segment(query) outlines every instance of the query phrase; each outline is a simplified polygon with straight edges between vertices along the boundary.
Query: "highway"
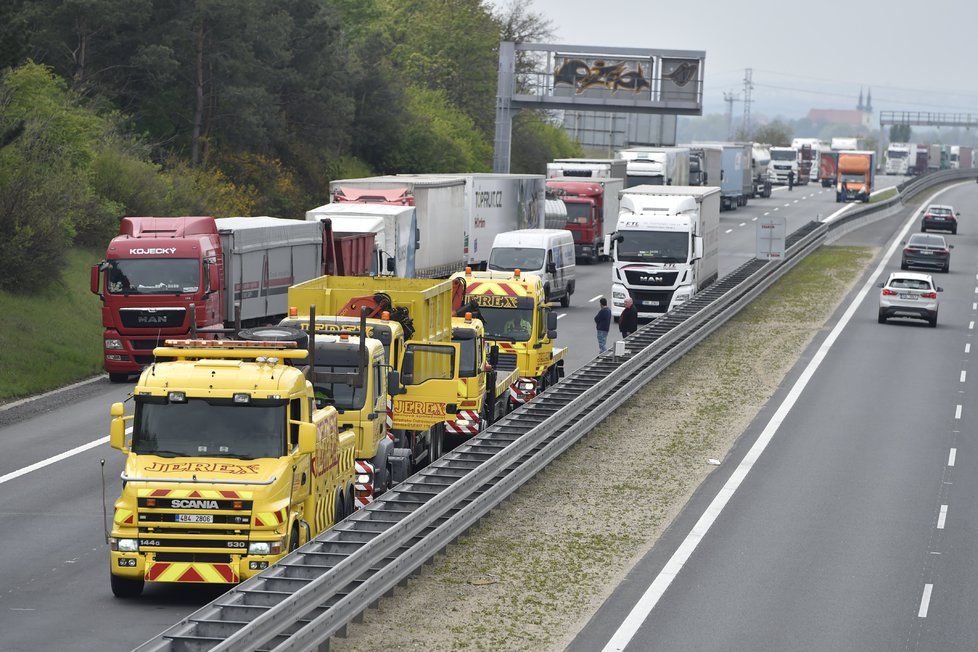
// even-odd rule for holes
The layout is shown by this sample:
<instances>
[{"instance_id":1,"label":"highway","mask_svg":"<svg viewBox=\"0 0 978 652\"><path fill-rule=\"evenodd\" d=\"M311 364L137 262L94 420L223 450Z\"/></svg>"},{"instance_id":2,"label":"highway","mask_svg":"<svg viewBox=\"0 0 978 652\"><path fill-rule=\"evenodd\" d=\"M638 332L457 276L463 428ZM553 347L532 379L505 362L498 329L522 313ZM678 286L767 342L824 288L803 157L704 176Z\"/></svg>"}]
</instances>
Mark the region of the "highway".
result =
<instances>
[{"instance_id":1,"label":"highway","mask_svg":"<svg viewBox=\"0 0 978 652\"><path fill-rule=\"evenodd\" d=\"M198 587L150 585L140 600L124 601L113 599L109 588L107 550L104 541L99 459L105 458L106 500L109 510L120 489L119 474L123 465L122 455L105 444L109 404L125 398L128 388L101 381L84 388L0 413L0 556L4 569L0 603L0 648L6 650L68 649L79 650L125 649L137 645L216 596L217 590ZM754 255L754 220L766 213L786 215L789 232L818 215L824 217L838 209L833 192L812 185L776 191L771 199L752 200L747 207L721 214L721 275ZM597 297L609 291L610 264L578 268L578 285L570 308L559 310L559 342L570 347L568 365L573 370L597 353L592 317L597 309ZM935 333L893 326L891 337L929 335ZM947 327L936 332L942 336L959 317L951 305L941 317ZM928 362L936 377L948 362L941 358ZM881 177L881 186L896 184L900 179ZM899 358L888 361L897 369L904 368ZM899 378L894 369L881 377ZM955 250L956 261L969 254ZM900 536L899 543L909 544L908 537ZM868 372L874 368L865 363L860 367ZM773 494L784 500L785 491ZM959 291L949 288L948 297Z\"/></svg>"},{"instance_id":2,"label":"highway","mask_svg":"<svg viewBox=\"0 0 978 652\"><path fill-rule=\"evenodd\" d=\"M877 324L878 279L899 268L901 229L911 214L851 233L841 243L887 245L887 255L858 284L718 470L702 486L662 538L634 568L569 647L573 650L782 650L787 649L978 650L978 627L971 609L978 596L975 493L978 489L978 446L972 437L978 417L978 369L971 365L978 306L978 188L969 182L942 193L939 203L952 203L963 215L958 235L949 237L954 246L950 274L934 276L943 289L937 330L912 322ZM918 218L908 228L919 230Z\"/></svg>"}]
</instances>

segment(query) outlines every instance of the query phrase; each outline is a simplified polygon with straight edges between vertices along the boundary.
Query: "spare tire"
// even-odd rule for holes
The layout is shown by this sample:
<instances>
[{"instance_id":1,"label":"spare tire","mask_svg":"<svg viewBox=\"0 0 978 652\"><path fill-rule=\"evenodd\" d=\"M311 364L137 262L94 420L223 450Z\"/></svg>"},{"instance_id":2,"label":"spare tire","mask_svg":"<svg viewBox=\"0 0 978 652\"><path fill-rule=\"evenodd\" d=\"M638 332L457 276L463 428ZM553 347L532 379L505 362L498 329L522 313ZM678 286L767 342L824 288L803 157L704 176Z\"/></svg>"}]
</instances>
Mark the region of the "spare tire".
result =
<instances>
[{"instance_id":1,"label":"spare tire","mask_svg":"<svg viewBox=\"0 0 978 652\"><path fill-rule=\"evenodd\" d=\"M295 328L280 326L263 326L243 329L238 332L238 338L242 340L251 341L295 342L298 349L308 349L309 343L309 337L306 332ZM305 363L305 359L290 360L290 364L300 366Z\"/></svg>"}]
</instances>

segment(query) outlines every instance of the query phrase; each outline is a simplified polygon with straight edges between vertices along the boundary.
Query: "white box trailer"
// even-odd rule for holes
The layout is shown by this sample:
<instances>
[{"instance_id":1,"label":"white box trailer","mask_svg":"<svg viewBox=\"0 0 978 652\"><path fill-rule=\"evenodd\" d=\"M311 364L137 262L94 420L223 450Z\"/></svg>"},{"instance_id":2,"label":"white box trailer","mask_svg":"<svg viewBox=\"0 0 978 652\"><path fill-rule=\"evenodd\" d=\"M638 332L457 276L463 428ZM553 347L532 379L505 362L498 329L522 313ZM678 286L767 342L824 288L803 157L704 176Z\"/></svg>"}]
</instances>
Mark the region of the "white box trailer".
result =
<instances>
[{"instance_id":1,"label":"white box trailer","mask_svg":"<svg viewBox=\"0 0 978 652\"><path fill-rule=\"evenodd\" d=\"M416 252L418 248L416 210L414 206L361 203L334 203L318 207L306 212L306 221L330 220L334 233L374 233L374 248L371 266L371 275L395 275L402 278L416 278Z\"/></svg>"},{"instance_id":2,"label":"white box trailer","mask_svg":"<svg viewBox=\"0 0 978 652\"><path fill-rule=\"evenodd\" d=\"M632 299L641 318L655 317L686 303L698 292L713 283L718 278L720 189L716 187L690 186L657 186L647 185L626 189L621 193L619 218L615 235L608 238L606 251L610 250L614 261L612 273L612 312L615 317L621 315L626 297Z\"/></svg>"},{"instance_id":3,"label":"white box trailer","mask_svg":"<svg viewBox=\"0 0 978 652\"><path fill-rule=\"evenodd\" d=\"M462 249L464 265L479 269L485 269L495 238L498 234L516 230L545 228L546 178L542 175L520 174L472 173L453 174L397 175L397 178L451 178L464 180L465 186L464 218L462 222Z\"/></svg>"},{"instance_id":4,"label":"white box trailer","mask_svg":"<svg viewBox=\"0 0 978 652\"><path fill-rule=\"evenodd\" d=\"M686 186L689 182L689 149L681 147L632 147L616 151L616 158L626 161L625 189L638 185L669 185Z\"/></svg>"},{"instance_id":5,"label":"white box trailer","mask_svg":"<svg viewBox=\"0 0 978 652\"><path fill-rule=\"evenodd\" d=\"M625 179L627 172L627 162L621 159L563 158L565 159L556 159L552 162L547 164L547 178L564 178L579 177L591 179L606 179L610 178Z\"/></svg>"},{"instance_id":6,"label":"white box trailer","mask_svg":"<svg viewBox=\"0 0 978 652\"><path fill-rule=\"evenodd\" d=\"M225 313L229 318L235 314L235 303L240 305L242 322L251 322L283 316L288 312L287 297L288 287L323 275L324 230L322 223L262 216L258 217L230 217L215 220L222 244L225 296Z\"/></svg>"},{"instance_id":7,"label":"white box trailer","mask_svg":"<svg viewBox=\"0 0 978 652\"><path fill-rule=\"evenodd\" d=\"M420 277L436 278L445 277L464 268L466 260L463 246L466 209L466 182L462 177L427 175L392 175L355 179L337 180L330 183L331 203L356 203L414 207L416 229L413 259L413 274L409 269L408 252L400 249L406 246L402 238L394 236L398 243L396 254L398 269L407 269L407 278ZM390 242L391 234L368 230L366 223L364 233L375 232L377 241ZM404 222L398 221L398 229L402 228Z\"/></svg>"}]
</instances>

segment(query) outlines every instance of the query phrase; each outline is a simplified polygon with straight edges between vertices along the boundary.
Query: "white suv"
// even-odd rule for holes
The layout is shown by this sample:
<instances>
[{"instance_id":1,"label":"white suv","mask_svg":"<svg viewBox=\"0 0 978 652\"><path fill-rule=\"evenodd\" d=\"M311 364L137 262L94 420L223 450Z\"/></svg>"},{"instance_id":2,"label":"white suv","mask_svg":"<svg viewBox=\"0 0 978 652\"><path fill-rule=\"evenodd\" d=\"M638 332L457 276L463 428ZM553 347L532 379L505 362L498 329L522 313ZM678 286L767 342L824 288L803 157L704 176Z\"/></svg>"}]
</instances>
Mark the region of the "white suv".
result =
<instances>
[{"instance_id":1,"label":"white suv","mask_svg":"<svg viewBox=\"0 0 978 652\"><path fill-rule=\"evenodd\" d=\"M935 285L931 276L926 274L907 272L895 272L890 274L888 281L877 286L881 289L879 304L878 323L886 323L888 318L903 317L925 319L931 327L936 327L939 307L938 294L944 290Z\"/></svg>"}]
</instances>

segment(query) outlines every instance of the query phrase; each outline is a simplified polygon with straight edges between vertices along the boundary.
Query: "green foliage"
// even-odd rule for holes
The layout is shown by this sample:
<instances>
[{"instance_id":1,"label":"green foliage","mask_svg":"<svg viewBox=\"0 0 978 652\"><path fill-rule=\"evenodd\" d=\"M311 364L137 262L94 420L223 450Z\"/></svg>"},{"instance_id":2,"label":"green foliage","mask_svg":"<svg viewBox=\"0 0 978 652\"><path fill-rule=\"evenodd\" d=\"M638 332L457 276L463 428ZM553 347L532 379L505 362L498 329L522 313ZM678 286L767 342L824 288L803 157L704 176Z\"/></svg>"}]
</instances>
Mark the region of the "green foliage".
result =
<instances>
[{"instance_id":1,"label":"green foliage","mask_svg":"<svg viewBox=\"0 0 978 652\"><path fill-rule=\"evenodd\" d=\"M889 142L897 142L901 143L910 142L912 137L912 129L910 125L891 125L889 131Z\"/></svg>"},{"instance_id":2,"label":"green foliage","mask_svg":"<svg viewBox=\"0 0 978 652\"><path fill-rule=\"evenodd\" d=\"M513 127L513 143L520 143L518 148L514 146L511 161L511 169L513 173L533 173L537 174L546 169L546 164L557 158L583 157L583 150L579 144L570 139L566 131L549 121L545 113L539 112L523 111L515 117Z\"/></svg>"},{"instance_id":3,"label":"green foliage","mask_svg":"<svg viewBox=\"0 0 978 652\"><path fill-rule=\"evenodd\" d=\"M791 127L781 120L775 120L756 129L753 140L756 142L768 144L775 146L790 146L793 136Z\"/></svg>"}]
</instances>

